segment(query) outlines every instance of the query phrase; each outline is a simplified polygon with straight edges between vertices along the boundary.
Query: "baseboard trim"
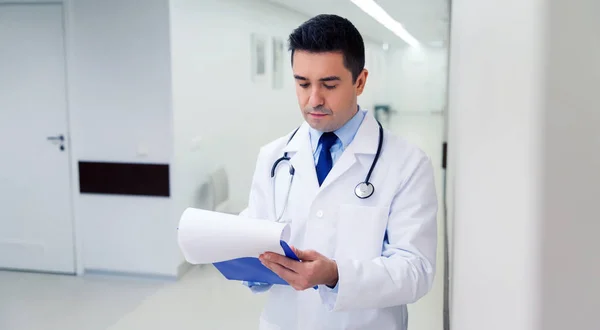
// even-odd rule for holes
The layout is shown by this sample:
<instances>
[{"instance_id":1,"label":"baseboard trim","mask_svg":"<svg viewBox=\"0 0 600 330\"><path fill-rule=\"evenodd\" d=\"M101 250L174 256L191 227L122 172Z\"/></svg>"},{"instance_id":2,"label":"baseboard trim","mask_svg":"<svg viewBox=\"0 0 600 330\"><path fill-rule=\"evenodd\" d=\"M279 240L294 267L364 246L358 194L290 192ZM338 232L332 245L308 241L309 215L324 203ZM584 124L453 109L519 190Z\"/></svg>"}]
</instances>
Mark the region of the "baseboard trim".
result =
<instances>
[{"instance_id":1,"label":"baseboard trim","mask_svg":"<svg viewBox=\"0 0 600 330\"><path fill-rule=\"evenodd\" d=\"M151 273L137 272L119 271L99 269L85 269L84 276L95 275L99 276L122 277L148 279L166 281L175 281L179 279L177 275L163 274Z\"/></svg>"}]
</instances>

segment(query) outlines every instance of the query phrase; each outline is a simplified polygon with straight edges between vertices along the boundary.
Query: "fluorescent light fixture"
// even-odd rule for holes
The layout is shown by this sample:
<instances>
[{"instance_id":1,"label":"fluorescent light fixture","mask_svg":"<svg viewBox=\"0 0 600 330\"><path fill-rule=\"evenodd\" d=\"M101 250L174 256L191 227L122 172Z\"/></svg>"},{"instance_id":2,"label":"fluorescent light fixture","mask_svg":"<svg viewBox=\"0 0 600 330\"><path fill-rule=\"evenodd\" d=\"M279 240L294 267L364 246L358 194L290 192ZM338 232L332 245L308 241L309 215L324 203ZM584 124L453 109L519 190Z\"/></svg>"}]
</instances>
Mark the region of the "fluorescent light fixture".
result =
<instances>
[{"instance_id":1,"label":"fluorescent light fixture","mask_svg":"<svg viewBox=\"0 0 600 330\"><path fill-rule=\"evenodd\" d=\"M408 44L414 47L420 47L419 41L414 38L400 23L395 20L381 7L373 0L349 0L353 3L366 13L395 34L402 39Z\"/></svg>"}]
</instances>

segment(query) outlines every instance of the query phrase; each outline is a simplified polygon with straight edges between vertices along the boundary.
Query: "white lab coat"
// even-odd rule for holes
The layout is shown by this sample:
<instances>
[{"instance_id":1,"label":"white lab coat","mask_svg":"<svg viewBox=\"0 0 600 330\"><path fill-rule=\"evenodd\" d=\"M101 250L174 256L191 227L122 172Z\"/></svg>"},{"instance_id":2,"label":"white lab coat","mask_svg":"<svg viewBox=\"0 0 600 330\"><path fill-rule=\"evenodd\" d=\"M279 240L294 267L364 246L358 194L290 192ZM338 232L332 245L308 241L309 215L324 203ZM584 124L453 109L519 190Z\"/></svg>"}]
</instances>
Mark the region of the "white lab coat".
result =
<instances>
[{"instance_id":1,"label":"white lab coat","mask_svg":"<svg viewBox=\"0 0 600 330\"><path fill-rule=\"evenodd\" d=\"M318 290L295 291L292 287L276 285L268 289L269 296L260 320L260 330L376 329L405 330L407 325L407 304L415 302L429 291L433 282L435 270L437 229L436 216L438 208L433 169L430 160L421 150L386 130L380 158L369 180L375 185L375 192L370 198L362 200L354 195L355 186L364 180L374 158L378 142L378 126L374 117L368 113L354 139L337 161L320 188L318 184L307 124L302 125L290 143L286 146L289 134L261 148L258 158L252 184L248 208L241 214L254 218L276 220L272 208L273 189L270 173L273 163L287 151L296 170L287 209L281 221L290 223L291 231L290 244L300 249L313 249L337 262L339 275L338 292L334 292L326 286L319 286ZM287 167L280 164L275 189L280 213L289 182Z\"/></svg>"}]
</instances>

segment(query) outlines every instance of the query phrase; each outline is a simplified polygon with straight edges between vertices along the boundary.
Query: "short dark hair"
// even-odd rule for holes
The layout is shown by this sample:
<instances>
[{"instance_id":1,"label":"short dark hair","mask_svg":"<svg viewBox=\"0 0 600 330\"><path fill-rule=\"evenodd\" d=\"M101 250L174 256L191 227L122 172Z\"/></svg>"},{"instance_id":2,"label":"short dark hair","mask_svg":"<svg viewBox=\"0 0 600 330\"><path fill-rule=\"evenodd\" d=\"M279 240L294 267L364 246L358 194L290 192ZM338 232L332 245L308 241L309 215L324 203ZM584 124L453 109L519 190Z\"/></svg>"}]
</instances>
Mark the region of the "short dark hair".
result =
<instances>
[{"instance_id":1,"label":"short dark hair","mask_svg":"<svg viewBox=\"0 0 600 330\"><path fill-rule=\"evenodd\" d=\"M325 52L341 52L344 59L344 65L352 74L354 83L364 68L365 62L365 48L362 36L353 24L347 19L336 15L326 14L322 14L312 18L305 22L293 31L289 37L289 49L291 53L292 66L294 51L299 50L318 53Z\"/></svg>"}]
</instances>

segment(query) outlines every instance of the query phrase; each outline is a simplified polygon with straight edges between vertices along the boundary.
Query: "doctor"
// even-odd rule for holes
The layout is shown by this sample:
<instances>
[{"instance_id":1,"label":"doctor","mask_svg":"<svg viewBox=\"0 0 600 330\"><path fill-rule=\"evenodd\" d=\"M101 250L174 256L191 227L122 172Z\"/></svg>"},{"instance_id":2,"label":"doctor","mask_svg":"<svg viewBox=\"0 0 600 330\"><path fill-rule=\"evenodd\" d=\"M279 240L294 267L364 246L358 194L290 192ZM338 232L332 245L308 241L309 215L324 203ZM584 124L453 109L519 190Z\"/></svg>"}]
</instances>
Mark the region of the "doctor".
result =
<instances>
[{"instance_id":1,"label":"doctor","mask_svg":"<svg viewBox=\"0 0 600 330\"><path fill-rule=\"evenodd\" d=\"M407 304L416 302L430 290L435 274L437 200L432 166L428 157L417 147L381 128L372 115L358 106L357 98L365 88L368 72L364 69L365 55L363 40L356 28L346 19L333 15L319 15L302 24L288 37L298 101L305 121L297 130L262 147L259 153L247 208L242 214L251 217L289 223L291 228L290 243L301 261L296 261L274 253L265 253L259 257L263 264L287 281L291 286L246 283L253 292L270 292L260 320L260 329L305 330L332 329L398 330L407 328Z\"/></svg>"}]
</instances>

